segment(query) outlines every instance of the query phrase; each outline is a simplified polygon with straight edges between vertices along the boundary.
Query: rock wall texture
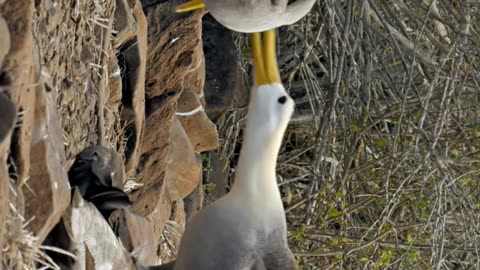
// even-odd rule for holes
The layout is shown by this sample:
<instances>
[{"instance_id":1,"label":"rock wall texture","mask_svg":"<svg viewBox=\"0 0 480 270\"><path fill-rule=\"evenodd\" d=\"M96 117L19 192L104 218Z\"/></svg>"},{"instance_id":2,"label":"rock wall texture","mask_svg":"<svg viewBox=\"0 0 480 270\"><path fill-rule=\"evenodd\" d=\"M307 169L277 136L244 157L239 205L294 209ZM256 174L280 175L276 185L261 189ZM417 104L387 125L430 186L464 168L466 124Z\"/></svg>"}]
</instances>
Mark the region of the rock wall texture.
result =
<instances>
[{"instance_id":1,"label":"rock wall texture","mask_svg":"<svg viewBox=\"0 0 480 270\"><path fill-rule=\"evenodd\" d=\"M200 210L203 197L202 180L202 165L198 154L217 148L219 134L207 114L204 89L206 75L201 22L204 11L181 14L174 13L175 1L107 0L103 1L0 0L0 246L3 254L0 269L22 269L56 265L63 269L102 269L107 266L116 269L135 269L136 265L152 265L172 260L188 217ZM79 152L91 145L101 145L117 151L124 158L125 168L123 183L132 203L132 207L115 211L107 221L93 205L76 192L72 194L67 172ZM55 246L73 254L79 260L54 252L47 252L51 260L39 249L40 245Z\"/></svg>"}]
</instances>

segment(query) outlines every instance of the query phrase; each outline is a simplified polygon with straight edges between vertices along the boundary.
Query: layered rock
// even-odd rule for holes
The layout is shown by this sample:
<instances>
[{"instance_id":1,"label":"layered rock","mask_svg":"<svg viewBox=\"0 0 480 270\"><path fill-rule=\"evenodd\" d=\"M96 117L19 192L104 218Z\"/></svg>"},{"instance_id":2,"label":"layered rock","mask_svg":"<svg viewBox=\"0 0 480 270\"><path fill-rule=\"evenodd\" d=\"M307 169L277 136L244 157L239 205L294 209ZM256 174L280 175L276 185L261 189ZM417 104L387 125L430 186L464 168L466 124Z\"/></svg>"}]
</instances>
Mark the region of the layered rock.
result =
<instances>
[{"instance_id":1,"label":"layered rock","mask_svg":"<svg viewBox=\"0 0 480 270\"><path fill-rule=\"evenodd\" d=\"M26 228L37 236L39 245L49 235L45 244L63 247L78 255L79 261L59 260L67 269L92 269L106 266L115 269L127 269L133 265L127 253L144 248L140 261L144 264L155 264L158 260L159 243L168 220L178 225L178 234L182 233L187 217L201 208L203 191L201 181L202 168L198 156L200 152L214 149L218 143L218 136L215 126L207 117L204 98L205 61L202 46L200 21L205 11L181 14L172 13L177 2L163 1L158 5L146 7L147 18L139 0L108 0L101 3L104 9L96 9L99 3L81 0L71 4L49 1L8 1L4 3L0 0L0 136L0 226L7 210L8 174L6 159L10 150L16 170L11 174L16 181L10 189L17 195L9 200L21 216L32 220ZM129 195L133 203L132 209L117 211L110 217L116 236L95 207L76 195L69 207L70 193L66 170L80 151L98 142L125 155L126 175L144 185ZM13 122L4 121L4 115L2 102L3 94L19 111L18 127L12 135ZM8 229L16 232L21 230L23 221L19 218ZM123 188L124 175L111 184ZM116 32L115 41L108 38ZM0 248L3 234L0 228ZM9 137L14 141L11 150ZM31 33L36 33L35 43ZM178 245L179 237L173 241Z\"/></svg>"},{"instance_id":2,"label":"layered rock","mask_svg":"<svg viewBox=\"0 0 480 270\"><path fill-rule=\"evenodd\" d=\"M34 128L35 94L39 72L38 58L34 57L35 50L32 35L33 0L31 1L22 1L0 2L0 97L1 101L0 108L0 208L0 246L4 255L0 269L4 266L9 269L13 266L22 267L23 263L15 263L20 260L19 252L14 251L21 249L21 243L17 239L22 230L24 207L23 193L19 186L28 180L30 168L30 149L32 133ZM18 127L13 131L13 126Z\"/></svg>"},{"instance_id":3,"label":"layered rock","mask_svg":"<svg viewBox=\"0 0 480 270\"><path fill-rule=\"evenodd\" d=\"M70 238L70 243L65 249L71 252L79 258L70 265L68 269L90 270L99 269L120 269L131 270L135 269L134 264L129 254L119 241L106 220L103 217L93 204L83 200L79 192L75 192L72 201L71 205L66 212L62 220L65 229Z\"/></svg>"},{"instance_id":4,"label":"layered rock","mask_svg":"<svg viewBox=\"0 0 480 270\"><path fill-rule=\"evenodd\" d=\"M0 15L0 33L2 37L2 39L0 39L0 66L1 68L4 59L10 49L10 31L9 31L7 23L1 14Z\"/></svg>"},{"instance_id":5,"label":"layered rock","mask_svg":"<svg viewBox=\"0 0 480 270\"><path fill-rule=\"evenodd\" d=\"M175 118L170 135L171 149L168 158L165 179L170 198L173 201L185 198L189 194L192 192L198 183L201 170L201 165L199 160L196 156L191 142L185 131L177 118Z\"/></svg>"},{"instance_id":6,"label":"layered rock","mask_svg":"<svg viewBox=\"0 0 480 270\"><path fill-rule=\"evenodd\" d=\"M137 19L131 11L132 7L127 0L116 0L116 7L114 15L114 23L113 27L114 27L116 33L115 38L115 42L114 46L117 48L131 40L136 36L138 32L137 23ZM133 1L134 3L139 1Z\"/></svg>"},{"instance_id":7,"label":"layered rock","mask_svg":"<svg viewBox=\"0 0 480 270\"><path fill-rule=\"evenodd\" d=\"M201 103L198 95L193 90L185 88L178 102L177 112L176 114L187 134L196 154L207 151L216 149L218 145L218 133L215 125L210 120L204 111L204 107Z\"/></svg>"},{"instance_id":8,"label":"layered rock","mask_svg":"<svg viewBox=\"0 0 480 270\"><path fill-rule=\"evenodd\" d=\"M65 166L65 154L63 146L63 139L56 111L54 91L47 94L43 87L37 87L36 92L35 126L30 158L31 169L30 170L30 178L26 184L22 186L23 191L25 198L25 214L27 219L33 219L28 227L38 238L41 243L58 221L67 207L70 201L70 187Z\"/></svg>"},{"instance_id":9,"label":"layered rock","mask_svg":"<svg viewBox=\"0 0 480 270\"><path fill-rule=\"evenodd\" d=\"M30 1L13 1L6 3L1 6L0 11L7 24L10 31L10 50L3 60L2 73L2 82L8 90L7 93L19 111L21 124L13 139L14 143L14 152L15 162L17 169L17 180L20 185L24 183L28 178L28 174L30 169L30 144L34 126L35 94L36 84L39 77L38 48L34 48L32 32L32 25L34 5L34 0Z\"/></svg>"},{"instance_id":10,"label":"layered rock","mask_svg":"<svg viewBox=\"0 0 480 270\"><path fill-rule=\"evenodd\" d=\"M121 68L123 84L122 101L123 108L121 117L124 123L128 123L125 128L126 146L125 152L126 164L126 172L129 177L134 177L141 152L141 146L144 129L145 115L145 79L147 51L147 21L139 1L133 1L132 15L135 20L135 35L119 48L120 52L118 57L121 64Z\"/></svg>"},{"instance_id":11,"label":"layered rock","mask_svg":"<svg viewBox=\"0 0 480 270\"><path fill-rule=\"evenodd\" d=\"M186 220L188 221L189 219L200 211L203 205L204 194L203 191L202 179L201 178L199 182L193 191L184 199L184 208L186 216Z\"/></svg>"},{"instance_id":12,"label":"layered rock","mask_svg":"<svg viewBox=\"0 0 480 270\"><path fill-rule=\"evenodd\" d=\"M177 228L177 232L178 234L174 236L172 240L175 247L179 247L181 239L181 234L182 236L186 223L186 217L184 201L182 200L178 200L174 202L174 203L170 220L171 219Z\"/></svg>"},{"instance_id":13,"label":"layered rock","mask_svg":"<svg viewBox=\"0 0 480 270\"><path fill-rule=\"evenodd\" d=\"M154 210L146 216L149 221L153 224L153 233L152 238L156 242L157 246L156 251L160 250L162 234L165 228L165 225L169 219L172 207L172 202L169 197L168 193L164 190L161 197L157 200L157 204L153 206ZM161 186L165 189L165 185Z\"/></svg>"},{"instance_id":14,"label":"layered rock","mask_svg":"<svg viewBox=\"0 0 480 270\"><path fill-rule=\"evenodd\" d=\"M137 180L145 185L132 195L135 210L142 215L154 216L160 214L158 207L162 208L159 202L165 195L165 181L167 162L171 147L169 141L170 133L176 108L176 103L183 89L190 86L185 84L184 77L193 67L198 66L201 58L196 56L201 53L200 22L203 12L180 14L172 13L175 3L166 2L146 9L149 29L148 34L149 44L147 58L146 87L145 91L146 99L145 104L146 119L145 130L142 145L142 154L139 161ZM157 220L165 220L165 218L151 217ZM169 215L165 213L160 213L168 219Z\"/></svg>"},{"instance_id":15,"label":"layered rock","mask_svg":"<svg viewBox=\"0 0 480 270\"><path fill-rule=\"evenodd\" d=\"M114 212L109 219L110 223L114 229L115 234L118 235L123 245L129 252L133 252L138 261L142 265L152 265L156 263L157 253L157 240L153 237L154 233L154 226L152 222L146 218L139 215L128 209L122 209Z\"/></svg>"}]
</instances>

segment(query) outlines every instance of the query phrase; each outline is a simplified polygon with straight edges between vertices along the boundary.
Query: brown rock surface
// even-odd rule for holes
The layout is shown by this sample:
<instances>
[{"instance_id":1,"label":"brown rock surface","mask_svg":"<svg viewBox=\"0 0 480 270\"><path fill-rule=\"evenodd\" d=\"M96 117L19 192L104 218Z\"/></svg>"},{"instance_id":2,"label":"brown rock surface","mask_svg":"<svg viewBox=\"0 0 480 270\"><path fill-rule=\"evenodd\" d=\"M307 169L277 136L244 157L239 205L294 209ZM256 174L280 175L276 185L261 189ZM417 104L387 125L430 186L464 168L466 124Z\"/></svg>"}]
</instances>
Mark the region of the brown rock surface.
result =
<instances>
[{"instance_id":1,"label":"brown rock surface","mask_svg":"<svg viewBox=\"0 0 480 270\"><path fill-rule=\"evenodd\" d=\"M158 246L160 244L160 240L162 236L162 233L165 227L165 225L169 219L172 207L172 202L166 192L157 200L157 204L154 209L146 218L151 221L154 226L154 233L152 237ZM155 248L158 252L159 247Z\"/></svg>"},{"instance_id":2,"label":"brown rock surface","mask_svg":"<svg viewBox=\"0 0 480 270\"><path fill-rule=\"evenodd\" d=\"M108 77L106 81L105 92L105 106L104 110L105 126L105 134L112 138L112 143L107 143L106 146L113 148L124 158L124 147L125 135L122 128L124 124L120 116L121 115L122 89L122 76L117 57L117 52L112 50L108 65Z\"/></svg>"},{"instance_id":3,"label":"brown rock surface","mask_svg":"<svg viewBox=\"0 0 480 270\"><path fill-rule=\"evenodd\" d=\"M173 201L169 224L165 228L163 235L164 245L160 248L168 249L168 252L164 252L167 250L162 250L163 256L161 257L162 265L168 262L175 261L175 254L177 253L181 238L184 232L185 227L186 219L183 200Z\"/></svg>"},{"instance_id":4,"label":"brown rock surface","mask_svg":"<svg viewBox=\"0 0 480 270\"><path fill-rule=\"evenodd\" d=\"M175 118L170 134L171 148L167 163L165 180L167 184L167 189L172 201L182 199L192 192L194 188L198 185L200 179L201 169L201 163L195 155L193 147L185 131L177 118Z\"/></svg>"},{"instance_id":5,"label":"brown rock surface","mask_svg":"<svg viewBox=\"0 0 480 270\"><path fill-rule=\"evenodd\" d=\"M200 33L201 29L200 21L204 11L198 12L179 14L173 12L176 3L166 2L146 9L149 28L148 33L149 46L147 58L146 81L146 106L145 110L146 120L142 151L138 167L137 181L145 185L131 195L134 202L134 208L139 214L148 215L156 209L161 196L168 156L170 149L168 140L178 97L182 90L182 81L188 71L199 64L193 61L199 58L194 55L201 53L200 47L197 45L201 43Z\"/></svg>"},{"instance_id":6,"label":"brown rock surface","mask_svg":"<svg viewBox=\"0 0 480 270\"><path fill-rule=\"evenodd\" d=\"M149 28L148 33L149 44L148 53L146 93L147 99L155 98L168 94L169 90L174 86L180 86L185 79L185 75L198 70L200 58L198 54L203 55L201 48L201 26L200 21L205 12L204 10L188 13L173 13L176 3L169 1L147 9L147 16ZM190 87L184 84L183 87Z\"/></svg>"},{"instance_id":7,"label":"brown rock surface","mask_svg":"<svg viewBox=\"0 0 480 270\"><path fill-rule=\"evenodd\" d=\"M93 204L83 200L78 192L74 192L71 205L68 209L62 219L63 224L68 234L71 238L70 246L68 250L76 255L78 259L70 269L117 269L134 270L133 263L127 251L123 248L121 244L107 222ZM89 268L85 265L94 265L94 268Z\"/></svg>"},{"instance_id":8,"label":"brown rock surface","mask_svg":"<svg viewBox=\"0 0 480 270\"><path fill-rule=\"evenodd\" d=\"M41 74L43 78L50 78L52 89L58 93L57 106L62 128L68 165L74 160L75 156L87 146L98 144L99 141L104 141L104 145L110 148L121 148L122 133L118 132L121 128L118 108L120 103L110 104L106 102L110 93L108 85L109 73L104 70L103 66L109 66L116 54L113 48L112 31L113 16L115 8L115 0L96 1L80 0L72 2L62 1L43 0L37 3L34 19L34 27L33 31L41 49L40 54L36 51L36 58L40 58L42 63L42 70Z\"/></svg>"},{"instance_id":9,"label":"brown rock surface","mask_svg":"<svg viewBox=\"0 0 480 270\"><path fill-rule=\"evenodd\" d=\"M141 153L141 145L145 122L145 80L147 49L147 21L139 1L135 1L133 9L133 15L136 19L138 31L136 37L122 46L119 58L124 61L123 74L124 79L123 90L123 95L122 99L124 108L122 115L122 120L129 124L125 128L126 138L127 138L125 155L126 159L126 169L128 177L134 177L136 173L136 169Z\"/></svg>"},{"instance_id":10,"label":"brown rock surface","mask_svg":"<svg viewBox=\"0 0 480 270\"><path fill-rule=\"evenodd\" d=\"M178 100L184 88L194 93L198 102L202 102L205 64L202 48L200 20L205 11L177 14L173 12L177 2L167 1L146 9L149 14L147 21L139 1L133 0L77 1L71 2L46 0L38 1L0 1L0 21L2 15L12 36L8 47L0 26L0 91L8 96L19 110L18 128L13 134L12 158L20 179L10 190L10 201L18 213L9 216L7 226L3 226L2 217L9 208L0 208L0 225L10 232L4 235L0 232L0 246L3 236L13 239L22 232L23 221L17 215L24 215L26 220L36 217L26 228L39 237L38 242L31 245L40 245L50 241L42 242L63 213L60 224L69 232L61 237L69 244L65 247L81 259L75 266L60 269L101 269L101 265L118 269L126 269L131 266L130 258L95 207L81 198L74 199L72 204L65 212L70 196L65 171L80 151L98 143L123 154L124 146L128 175L145 186L130 194L135 204L131 212L124 214L125 231L120 235L126 246L139 247L144 242L149 242L144 264L155 264L160 252L159 244L169 217L177 223L184 224L185 216L183 201L176 199L185 197L196 186L195 205L201 204L202 185L198 184L201 169L181 125L175 120L176 132L184 132L179 138L170 138ZM3 151L0 142L0 180L7 180L0 183L0 205L6 205L8 197L1 194L8 193L8 172L3 153L9 149L10 143L5 142ZM122 28L116 41L110 39L115 10L124 21L117 21L116 30ZM15 261L24 255L11 248L8 255ZM175 157L175 164L167 168L168 157ZM179 185L174 193L167 186L173 183ZM21 269L33 267L27 263L22 266L15 265ZM116 58L120 53L125 61L120 63ZM1 54L8 51L5 59L1 60ZM190 158L182 161L183 153Z\"/></svg>"},{"instance_id":11,"label":"brown rock surface","mask_svg":"<svg viewBox=\"0 0 480 270\"><path fill-rule=\"evenodd\" d=\"M186 216L184 202L183 200L179 200L174 202L174 204L172 208L172 215L170 219L176 224L177 230L177 234L175 238L171 240L173 240L175 246L178 247L185 228L186 220Z\"/></svg>"},{"instance_id":12,"label":"brown rock surface","mask_svg":"<svg viewBox=\"0 0 480 270\"><path fill-rule=\"evenodd\" d=\"M121 71L119 66L118 61L115 57L112 57L109 64L109 74L110 74L108 82L108 90L109 94L108 95L107 102L106 102L108 107L112 107L120 103L122 99L122 82Z\"/></svg>"},{"instance_id":13,"label":"brown rock surface","mask_svg":"<svg viewBox=\"0 0 480 270\"><path fill-rule=\"evenodd\" d=\"M17 167L17 179L20 184L26 181L30 166L30 145L33 127L35 102L35 82L37 82L39 69L38 57L34 57L34 51L38 54L38 50L35 51L32 34L32 21L33 17L34 1L10 1L1 6L0 11L7 23L10 31L11 48L3 63L3 74L10 83L7 93L21 114L21 126L12 139L14 141L15 157L15 163Z\"/></svg>"},{"instance_id":14,"label":"brown rock surface","mask_svg":"<svg viewBox=\"0 0 480 270\"><path fill-rule=\"evenodd\" d=\"M190 220L189 219L200 211L203 205L204 193L203 189L202 180L200 180L198 184L195 188L184 200L184 208L186 215L186 220Z\"/></svg>"},{"instance_id":15,"label":"brown rock surface","mask_svg":"<svg viewBox=\"0 0 480 270\"><path fill-rule=\"evenodd\" d=\"M25 237L23 232L25 231L22 226L25 221L23 217L24 211L24 200L22 190L15 185L10 185L9 194L9 206L7 209L7 215L2 229L4 234L4 243L2 252L3 258L2 262L4 269L8 270L13 269L25 269L29 267L25 263L25 254L21 252L25 249Z\"/></svg>"},{"instance_id":16,"label":"brown rock surface","mask_svg":"<svg viewBox=\"0 0 480 270\"><path fill-rule=\"evenodd\" d=\"M193 63L197 63L196 65L191 67L186 74L186 75L182 82L183 88L188 88L192 90L200 97L204 96L203 89L204 91L205 77L205 58L203 50L203 35L202 37L202 43L199 43L195 49L198 53L193 56Z\"/></svg>"},{"instance_id":17,"label":"brown rock surface","mask_svg":"<svg viewBox=\"0 0 480 270\"><path fill-rule=\"evenodd\" d=\"M70 201L70 186L68 182L68 177L65 168L65 155L63 145L63 139L56 111L53 93L47 94L42 86L36 90L36 95L35 122L37 126L35 130L34 143L32 147L30 159L31 166L30 173L30 178L27 183L23 186L23 191L25 198L25 213L27 219L34 218L28 227L38 238L41 243L59 220Z\"/></svg>"},{"instance_id":18,"label":"brown rock surface","mask_svg":"<svg viewBox=\"0 0 480 270\"><path fill-rule=\"evenodd\" d=\"M122 209L114 212L109 219L110 223L114 229L116 235L118 235L125 248L130 252L135 252L139 263L143 265L150 265L156 263L157 244L154 238L154 225L146 218L137 214L130 210L126 209Z\"/></svg>"},{"instance_id":19,"label":"brown rock surface","mask_svg":"<svg viewBox=\"0 0 480 270\"><path fill-rule=\"evenodd\" d=\"M10 49L10 34L7 23L1 14L0 15L0 36L2 37L0 40L0 69L2 66L2 64L5 57L9 51Z\"/></svg>"},{"instance_id":20,"label":"brown rock surface","mask_svg":"<svg viewBox=\"0 0 480 270\"><path fill-rule=\"evenodd\" d=\"M195 153L198 153L216 149L218 146L218 133L215 125L210 120L206 114L197 94L193 90L185 89L182 94L178 102L177 113L176 113L190 140L190 141L194 147Z\"/></svg>"},{"instance_id":21,"label":"brown rock surface","mask_svg":"<svg viewBox=\"0 0 480 270\"><path fill-rule=\"evenodd\" d=\"M113 45L117 48L121 46L134 37L137 32L137 24L135 18L132 13L129 4L126 0L116 0L116 7L114 17L114 22L113 27L116 32L115 45Z\"/></svg>"}]
</instances>

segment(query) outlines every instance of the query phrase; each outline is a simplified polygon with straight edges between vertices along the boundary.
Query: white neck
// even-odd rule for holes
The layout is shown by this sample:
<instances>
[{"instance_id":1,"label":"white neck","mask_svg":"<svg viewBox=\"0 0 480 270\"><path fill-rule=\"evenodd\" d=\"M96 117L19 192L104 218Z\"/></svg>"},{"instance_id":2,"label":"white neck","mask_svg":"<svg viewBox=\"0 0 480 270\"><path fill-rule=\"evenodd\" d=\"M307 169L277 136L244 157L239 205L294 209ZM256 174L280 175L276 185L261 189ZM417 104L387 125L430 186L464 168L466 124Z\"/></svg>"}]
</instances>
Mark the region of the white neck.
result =
<instances>
[{"instance_id":1,"label":"white neck","mask_svg":"<svg viewBox=\"0 0 480 270\"><path fill-rule=\"evenodd\" d=\"M243 143L237 168L232 192L240 193L242 197L254 200L258 199L263 201L272 200L276 201L280 199L280 194L277 186L276 175L276 165L280 146L283 133L275 135L273 138L269 138L262 133L261 129L255 130L249 130L247 126L246 134Z\"/></svg>"},{"instance_id":2,"label":"white neck","mask_svg":"<svg viewBox=\"0 0 480 270\"><path fill-rule=\"evenodd\" d=\"M261 120L262 118L255 114L255 110L249 110L244 138L237 167L233 186L231 192L240 196L245 199L247 198L256 203L258 201L265 205L271 202L275 204L281 203L281 196L277 185L276 172L277 159L285 129L278 129L273 132L267 128L268 123Z\"/></svg>"},{"instance_id":3,"label":"white neck","mask_svg":"<svg viewBox=\"0 0 480 270\"><path fill-rule=\"evenodd\" d=\"M289 97L282 84L270 84L268 85L262 85L252 90L248 110L245 134L233 186L228 196L238 199L245 206L252 206L251 208L256 209L261 208L261 212L267 208L268 212L284 214L280 193L277 185L276 172L276 164L282 141L285 132L289 121L294 109L294 101Z\"/></svg>"}]
</instances>

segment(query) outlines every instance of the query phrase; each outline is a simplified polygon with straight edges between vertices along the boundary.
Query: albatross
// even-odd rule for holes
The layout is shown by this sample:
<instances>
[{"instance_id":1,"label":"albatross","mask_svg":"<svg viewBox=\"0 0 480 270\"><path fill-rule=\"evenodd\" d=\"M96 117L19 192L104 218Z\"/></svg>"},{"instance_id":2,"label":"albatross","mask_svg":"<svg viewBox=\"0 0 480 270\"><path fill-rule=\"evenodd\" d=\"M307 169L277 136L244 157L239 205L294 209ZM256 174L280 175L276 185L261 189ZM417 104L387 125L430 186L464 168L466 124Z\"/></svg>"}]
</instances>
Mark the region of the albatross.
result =
<instances>
[{"instance_id":1,"label":"albatross","mask_svg":"<svg viewBox=\"0 0 480 270\"><path fill-rule=\"evenodd\" d=\"M280 27L280 26L293 24L305 16L312 8L316 0L297 0L289 4L289 0L192 0L177 7L177 12L184 12L199 9L206 7L213 17L223 25L234 31L245 33L249 33L260 32Z\"/></svg>"},{"instance_id":2,"label":"albatross","mask_svg":"<svg viewBox=\"0 0 480 270\"><path fill-rule=\"evenodd\" d=\"M191 270L244 270L257 269L291 270L298 269L293 255L287 244L287 236L286 217L276 179L276 164L283 137L294 109L294 103L281 83L275 52L275 30L269 30L262 34L256 33L251 35L255 74L255 85L252 90L248 108L245 134L233 185L229 193L206 207L190 220L182 237L175 263L145 268L150 270L159 269Z\"/></svg>"}]
</instances>

